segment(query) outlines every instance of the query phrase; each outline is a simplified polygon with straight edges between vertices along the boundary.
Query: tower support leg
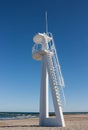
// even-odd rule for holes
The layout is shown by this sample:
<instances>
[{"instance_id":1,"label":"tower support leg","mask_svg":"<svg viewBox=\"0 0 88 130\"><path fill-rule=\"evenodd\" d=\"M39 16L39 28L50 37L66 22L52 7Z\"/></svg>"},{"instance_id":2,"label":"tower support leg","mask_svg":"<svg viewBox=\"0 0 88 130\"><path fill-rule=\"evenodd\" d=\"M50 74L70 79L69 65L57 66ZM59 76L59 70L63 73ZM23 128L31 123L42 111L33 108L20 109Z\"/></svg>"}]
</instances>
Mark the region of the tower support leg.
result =
<instances>
[{"instance_id":1,"label":"tower support leg","mask_svg":"<svg viewBox=\"0 0 88 130\"><path fill-rule=\"evenodd\" d=\"M47 68L46 62L47 58L47 55L45 55L42 60L42 68L41 83L40 98L40 116L39 125L42 126L56 126L65 127L65 124L63 114L61 105L58 104L56 91L53 89L53 87L51 87L51 91L53 100L54 107L56 116L55 118L49 118L48 103L49 105L48 100L48 73L49 69L51 68ZM48 69L48 71L46 70ZM52 86L52 84L50 85Z\"/></svg>"},{"instance_id":2,"label":"tower support leg","mask_svg":"<svg viewBox=\"0 0 88 130\"><path fill-rule=\"evenodd\" d=\"M45 119L49 117L48 108L48 73L46 67L46 56L47 55L43 56L42 63L42 69L41 82L40 95L40 119L39 123L40 125L44 125L44 123Z\"/></svg>"}]
</instances>

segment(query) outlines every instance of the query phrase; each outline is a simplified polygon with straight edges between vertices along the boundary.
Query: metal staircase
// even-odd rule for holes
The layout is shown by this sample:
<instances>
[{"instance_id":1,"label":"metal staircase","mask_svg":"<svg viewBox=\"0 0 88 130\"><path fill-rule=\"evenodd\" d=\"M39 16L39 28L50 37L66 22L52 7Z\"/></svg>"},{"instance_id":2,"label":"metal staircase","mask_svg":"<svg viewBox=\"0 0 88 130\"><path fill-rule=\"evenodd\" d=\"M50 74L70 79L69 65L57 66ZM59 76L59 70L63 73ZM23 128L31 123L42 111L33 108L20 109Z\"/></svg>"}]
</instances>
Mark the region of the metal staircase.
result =
<instances>
[{"instance_id":1,"label":"metal staircase","mask_svg":"<svg viewBox=\"0 0 88 130\"><path fill-rule=\"evenodd\" d=\"M58 84L56 75L54 66L53 65L52 57L51 53L48 53L47 56L47 68L49 76L50 84L51 88L52 96L54 96L53 100L54 98L58 104L59 105L61 105L60 95L58 89Z\"/></svg>"},{"instance_id":2,"label":"metal staircase","mask_svg":"<svg viewBox=\"0 0 88 130\"><path fill-rule=\"evenodd\" d=\"M55 93L51 95L53 96L54 95L58 105L62 105L60 104L65 103L65 98L63 90L63 88L65 85L64 84L64 80L61 72L60 65L58 60L57 53L56 51L54 42L53 37L51 33L47 34L52 38L51 42L49 44L49 49L47 55L47 68L49 76L50 84L52 93Z\"/></svg>"}]
</instances>

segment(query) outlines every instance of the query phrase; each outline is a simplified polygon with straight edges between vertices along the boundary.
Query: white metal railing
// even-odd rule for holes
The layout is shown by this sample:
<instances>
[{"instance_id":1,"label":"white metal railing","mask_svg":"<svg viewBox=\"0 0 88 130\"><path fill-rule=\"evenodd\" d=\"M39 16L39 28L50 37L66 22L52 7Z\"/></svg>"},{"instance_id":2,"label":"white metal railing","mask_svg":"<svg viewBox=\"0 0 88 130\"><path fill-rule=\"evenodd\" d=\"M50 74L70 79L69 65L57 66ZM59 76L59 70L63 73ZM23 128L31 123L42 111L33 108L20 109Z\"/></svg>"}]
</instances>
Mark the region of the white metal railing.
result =
<instances>
[{"instance_id":1,"label":"white metal railing","mask_svg":"<svg viewBox=\"0 0 88 130\"><path fill-rule=\"evenodd\" d=\"M47 53L48 57L48 62L47 60L48 64L48 71L50 79L51 85L51 87L56 87L57 88L58 86L58 93L59 99L59 103L62 102L63 103L64 102L65 104L65 98L63 88L65 85L64 86L64 81L61 71L59 62L56 50L54 42L53 35L50 33L47 34L51 37L52 37L52 39L50 43L49 44L49 48L48 52L53 52L53 56L52 57L48 54ZM63 97L64 98L60 99L60 94L62 98ZM58 101L58 98L57 99Z\"/></svg>"},{"instance_id":2,"label":"white metal railing","mask_svg":"<svg viewBox=\"0 0 88 130\"><path fill-rule=\"evenodd\" d=\"M33 48L32 49L32 54L37 52L41 50L42 50L42 44L34 44Z\"/></svg>"},{"instance_id":3,"label":"white metal railing","mask_svg":"<svg viewBox=\"0 0 88 130\"><path fill-rule=\"evenodd\" d=\"M64 87L65 86L63 76L62 75L60 66L57 54L54 41L52 33L49 33L49 34L52 38L51 45L52 43L51 47L51 51L53 51L53 55L54 54L52 58L53 58L53 63L54 65L57 69L59 76L60 80L59 81L61 87Z\"/></svg>"}]
</instances>

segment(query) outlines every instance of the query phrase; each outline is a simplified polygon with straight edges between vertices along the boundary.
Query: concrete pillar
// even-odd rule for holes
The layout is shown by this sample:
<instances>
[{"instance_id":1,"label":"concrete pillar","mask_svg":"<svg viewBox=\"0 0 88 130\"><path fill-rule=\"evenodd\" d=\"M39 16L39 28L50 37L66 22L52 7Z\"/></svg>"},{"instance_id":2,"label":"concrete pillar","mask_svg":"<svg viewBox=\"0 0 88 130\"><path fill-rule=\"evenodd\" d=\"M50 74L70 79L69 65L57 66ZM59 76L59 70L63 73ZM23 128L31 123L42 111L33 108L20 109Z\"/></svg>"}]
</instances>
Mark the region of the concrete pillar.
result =
<instances>
[{"instance_id":1,"label":"concrete pillar","mask_svg":"<svg viewBox=\"0 0 88 130\"><path fill-rule=\"evenodd\" d=\"M45 117L46 118L50 117L49 116L48 110L49 112L48 107L49 103L48 102L48 73L46 67L46 56L47 55L43 56L42 63L42 67L41 80L40 96L40 119L39 124L42 125L44 124Z\"/></svg>"}]
</instances>

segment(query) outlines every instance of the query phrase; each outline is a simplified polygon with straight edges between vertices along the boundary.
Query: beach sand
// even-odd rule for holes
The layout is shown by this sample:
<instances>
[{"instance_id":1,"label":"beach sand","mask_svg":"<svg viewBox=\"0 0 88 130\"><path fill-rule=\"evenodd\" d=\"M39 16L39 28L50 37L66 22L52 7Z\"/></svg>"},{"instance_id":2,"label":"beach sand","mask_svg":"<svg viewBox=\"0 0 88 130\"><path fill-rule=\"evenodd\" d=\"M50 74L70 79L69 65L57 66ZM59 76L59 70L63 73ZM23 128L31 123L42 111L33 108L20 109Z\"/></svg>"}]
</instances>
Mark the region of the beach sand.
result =
<instances>
[{"instance_id":1,"label":"beach sand","mask_svg":"<svg viewBox=\"0 0 88 130\"><path fill-rule=\"evenodd\" d=\"M79 115L65 115L64 118L65 116L66 127L63 128L59 127L41 127L37 124L39 123L39 119L37 118L22 119L20 120L0 120L0 130L88 130L88 114L79 114L81 115L77 114Z\"/></svg>"}]
</instances>

